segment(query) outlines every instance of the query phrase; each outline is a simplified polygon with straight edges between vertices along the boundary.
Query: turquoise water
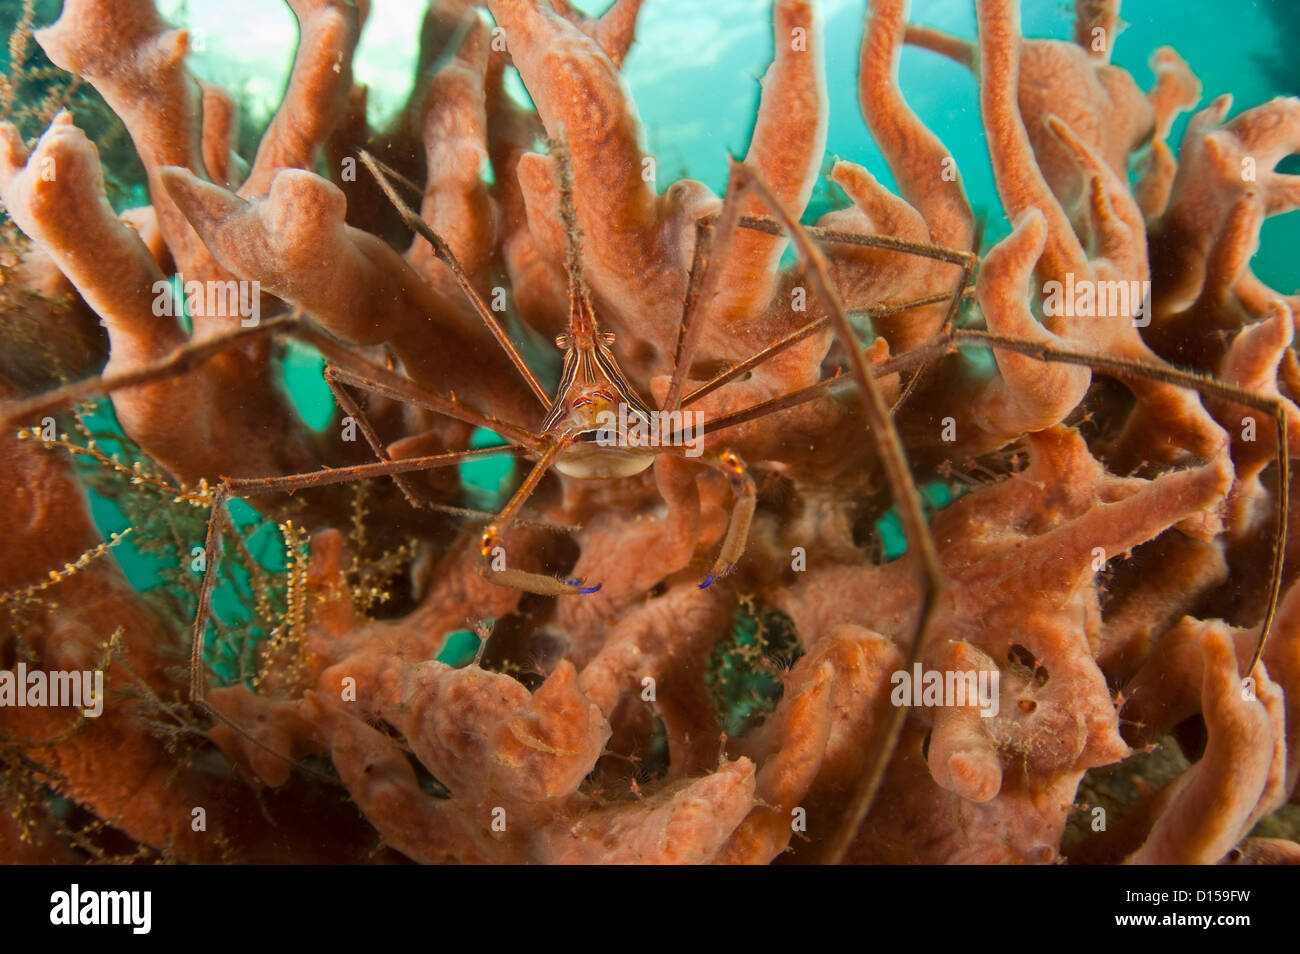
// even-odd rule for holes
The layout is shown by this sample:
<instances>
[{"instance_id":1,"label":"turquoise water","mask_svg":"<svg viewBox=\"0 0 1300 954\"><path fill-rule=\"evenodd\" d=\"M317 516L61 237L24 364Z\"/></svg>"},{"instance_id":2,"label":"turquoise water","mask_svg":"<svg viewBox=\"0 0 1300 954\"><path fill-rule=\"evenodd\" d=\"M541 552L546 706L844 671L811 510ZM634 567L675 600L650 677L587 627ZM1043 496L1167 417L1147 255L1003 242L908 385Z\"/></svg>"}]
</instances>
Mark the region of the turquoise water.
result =
<instances>
[{"instance_id":1,"label":"turquoise water","mask_svg":"<svg viewBox=\"0 0 1300 954\"><path fill-rule=\"evenodd\" d=\"M662 183L670 183L680 169L720 191L726 180L726 152L744 155L758 97L758 81L773 56L769 3L764 0L726 0L704 4L686 0L649 0L644 8L637 42L625 65L625 75L647 130L648 145L659 157ZM1129 26L1116 41L1113 62L1129 71L1144 90L1154 81L1147 62L1158 45L1173 45L1202 80L1204 104L1225 91L1235 96L1232 115L1275 96L1300 94L1300 72L1289 43L1283 52L1282 24L1292 40L1300 34L1300 0L1125 0L1122 13ZM928 51L905 48L900 68L901 85L911 106L953 153L974 206L987 212L988 237L994 240L1009 231L996 196L979 114L977 86L969 70ZM862 118L858 105L856 81L865 0L833 0L822 4L829 111L827 155L857 161L886 183L894 181ZM1265 281L1285 292L1300 291L1300 269L1294 249L1300 244L1300 214L1275 218L1266 225L1256 271ZM913 0L911 20L971 38L976 37L973 0ZM1069 39L1073 31L1073 4L1059 0L1023 0L1022 21L1025 35ZM1175 126L1170 142L1176 147L1188 118L1185 113Z\"/></svg>"},{"instance_id":2,"label":"turquoise water","mask_svg":"<svg viewBox=\"0 0 1300 954\"><path fill-rule=\"evenodd\" d=\"M752 127L761 76L772 59L771 0L645 0L636 41L623 71L646 130L646 145L658 158L661 190L683 175L699 179L719 191L725 183L727 152L743 155ZM1233 114L1277 95L1300 95L1300 72L1286 38L1300 37L1300 0L1125 0L1122 13L1129 26L1116 41L1113 61L1131 72L1144 90L1152 83L1148 57L1162 43L1174 46L1202 80L1205 103L1225 91L1235 96ZM164 0L159 8L201 32L203 51L191 56L193 68L202 76L244 90L254 111L268 112L276 104L292 61L296 27L287 8L267 0ZM909 48L904 51L901 68L903 90L913 108L953 152L974 205L987 213L988 237L994 240L1008 230L996 197L979 119L976 85L969 71L934 54ZM885 183L893 180L857 109L856 74L866 0L821 0L830 119L826 155L860 162ZM357 54L357 79L370 85L371 120L378 124L397 110L409 91L423 3L418 0L373 0L373 11ZM1255 266L1260 277L1286 293L1300 290L1300 271L1293 250L1300 241L1300 215L1270 219ZM912 0L912 20L968 37L975 37L974 0ZM1070 38L1074 8L1069 0L1022 0L1022 20L1026 35ZM605 9L608 0L578 0L575 5L591 14ZM1176 147L1187 119L1183 115L1170 141Z\"/></svg>"}]
</instances>

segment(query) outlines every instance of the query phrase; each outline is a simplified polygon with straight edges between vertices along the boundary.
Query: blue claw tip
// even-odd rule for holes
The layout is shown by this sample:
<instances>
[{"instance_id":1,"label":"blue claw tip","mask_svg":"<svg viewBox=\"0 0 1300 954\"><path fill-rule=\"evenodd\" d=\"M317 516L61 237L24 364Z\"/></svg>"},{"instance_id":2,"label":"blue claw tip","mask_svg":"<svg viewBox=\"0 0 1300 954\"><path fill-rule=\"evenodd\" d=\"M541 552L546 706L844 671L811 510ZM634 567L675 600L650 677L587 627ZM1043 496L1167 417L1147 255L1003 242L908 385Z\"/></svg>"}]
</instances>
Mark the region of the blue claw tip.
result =
<instances>
[{"instance_id":1,"label":"blue claw tip","mask_svg":"<svg viewBox=\"0 0 1300 954\"><path fill-rule=\"evenodd\" d=\"M716 573L711 572L708 576L699 586L700 590L708 587L718 580L728 576L733 570L736 564L733 563L726 566Z\"/></svg>"},{"instance_id":2,"label":"blue claw tip","mask_svg":"<svg viewBox=\"0 0 1300 954\"><path fill-rule=\"evenodd\" d=\"M585 578L576 578L565 581L567 585L577 587L580 594L589 594L597 592L602 588L603 584L597 584L593 586L584 586Z\"/></svg>"}]
</instances>

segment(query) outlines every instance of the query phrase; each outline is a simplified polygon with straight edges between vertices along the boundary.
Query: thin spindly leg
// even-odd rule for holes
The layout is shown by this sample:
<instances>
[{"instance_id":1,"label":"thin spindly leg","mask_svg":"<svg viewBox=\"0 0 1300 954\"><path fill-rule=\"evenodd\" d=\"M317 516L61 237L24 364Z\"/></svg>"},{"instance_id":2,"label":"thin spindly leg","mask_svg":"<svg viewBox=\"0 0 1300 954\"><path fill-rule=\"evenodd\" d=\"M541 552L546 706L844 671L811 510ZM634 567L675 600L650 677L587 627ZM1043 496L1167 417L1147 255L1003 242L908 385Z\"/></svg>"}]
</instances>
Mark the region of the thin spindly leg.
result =
<instances>
[{"instance_id":1,"label":"thin spindly leg","mask_svg":"<svg viewBox=\"0 0 1300 954\"><path fill-rule=\"evenodd\" d=\"M189 680L190 701L194 707L227 726L245 740L297 769L327 784L338 785L337 779L314 770L284 753L277 751L234 722L208 701L206 671L204 659L205 635L210 612L212 594L216 584L222 548L221 537L223 529L229 525L229 516L225 505L230 493L225 487L218 487L213 493L204 546L206 565L198 599L198 608L192 632Z\"/></svg>"},{"instance_id":2,"label":"thin spindly leg","mask_svg":"<svg viewBox=\"0 0 1300 954\"><path fill-rule=\"evenodd\" d=\"M979 258L975 253L927 243L920 243L879 235L866 235L819 227L803 227L811 239L821 243L844 244L895 251L953 264L960 266L960 277L951 296L943 295L940 300L949 300L949 306L940 329L941 334L947 333L954 327ZM925 375L926 366L922 365L908 380L891 410L893 414L907 401ZM758 217L741 217L740 226L780 235L781 224L770 219Z\"/></svg>"},{"instance_id":3,"label":"thin spindly leg","mask_svg":"<svg viewBox=\"0 0 1300 954\"><path fill-rule=\"evenodd\" d=\"M204 661L205 633L210 610L211 595L216 582L221 551L221 533L228 519L226 508L227 490L223 487L218 487L213 494L204 543L205 570L198 597L198 607L193 627L189 676L191 702L208 713L215 712L206 700L206 683Z\"/></svg>"},{"instance_id":4,"label":"thin spindly leg","mask_svg":"<svg viewBox=\"0 0 1300 954\"><path fill-rule=\"evenodd\" d=\"M392 458L365 413L340 380L332 367L327 365L324 372L324 378L336 402L346 417L355 421L372 451L380 462L390 462ZM433 502L427 499L427 495L403 474L393 474L393 480L409 504L416 509L433 509Z\"/></svg>"},{"instance_id":5,"label":"thin spindly leg","mask_svg":"<svg viewBox=\"0 0 1300 954\"><path fill-rule=\"evenodd\" d=\"M687 406L763 363L797 343L829 326L831 318L825 316L810 323L773 343L754 355L722 372L683 398L680 404ZM891 305L881 305L868 310L867 315L873 319L947 301L951 298L946 292ZM966 296L972 295L974 289L967 289Z\"/></svg>"},{"instance_id":6,"label":"thin spindly leg","mask_svg":"<svg viewBox=\"0 0 1300 954\"><path fill-rule=\"evenodd\" d=\"M1259 410L1273 418L1278 439L1279 490L1268 600L1261 634L1245 676L1256 667L1271 631L1282 589L1286 534L1289 523L1289 465L1285 437L1287 425L1285 404L1279 399L1258 395L1199 374L1128 359L1110 357L964 327L951 330L912 350L869 368L874 378L910 371L952 351L957 341L1015 352L1041 361L1077 364L1121 379L1139 377L1188 388L1213 397ZM715 433L830 395L847 394L856 388L856 380L849 375L828 379L711 421L710 432Z\"/></svg>"},{"instance_id":7,"label":"thin spindly leg","mask_svg":"<svg viewBox=\"0 0 1300 954\"><path fill-rule=\"evenodd\" d=\"M542 442L530 432L519 426L476 411L450 398L423 389L401 374L361 358L336 339L310 324L303 323L295 336L314 346L334 369L337 380L398 400L426 408L463 422L493 430L512 443L533 450L539 450Z\"/></svg>"},{"instance_id":8,"label":"thin spindly leg","mask_svg":"<svg viewBox=\"0 0 1300 954\"><path fill-rule=\"evenodd\" d=\"M946 331L953 326L958 315L962 298L979 259L975 253L932 244L915 242L882 235L868 235L820 227L799 225L810 239L820 243L853 245L905 253L961 266L961 279L950 296L945 294L941 300L948 300L950 304L941 330ZM781 234L782 222L765 217L741 216L738 222L738 226L777 235Z\"/></svg>"},{"instance_id":9,"label":"thin spindly leg","mask_svg":"<svg viewBox=\"0 0 1300 954\"><path fill-rule=\"evenodd\" d=\"M239 328L231 332L200 341L191 340L158 360L122 373L86 378L25 399L0 403L0 416L6 426L22 423L47 413L56 412L100 395L108 395L118 390L152 382L183 374L203 364L228 348L265 335L293 333L301 326L301 312L296 309L291 313L277 316L250 328Z\"/></svg>"},{"instance_id":10,"label":"thin spindly leg","mask_svg":"<svg viewBox=\"0 0 1300 954\"><path fill-rule=\"evenodd\" d=\"M482 534L480 542L480 554L484 565L483 576L495 584L547 596L593 593L600 589L600 585L586 586L583 579L563 581L550 576L512 568L507 563L508 558L505 547L501 545L500 537L515 521L521 509L566 445L558 441L544 453L506 505Z\"/></svg>"},{"instance_id":11,"label":"thin spindly leg","mask_svg":"<svg viewBox=\"0 0 1300 954\"><path fill-rule=\"evenodd\" d=\"M960 265L961 270L960 279L952 295L943 297L949 300L949 306L939 333L946 334L954 327L960 310L961 302L966 295L979 256L973 253L925 243L916 243L887 236L867 235L815 227L805 227L806 231L812 239L825 243L837 243L892 250ZM926 365L922 365L908 380L891 410L893 414L907 401L925 375ZM741 221L741 226L755 228L758 220L746 218ZM779 226L777 222L763 225L764 230L772 231Z\"/></svg>"},{"instance_id":12,"label":"thin spindly leg","mask_svg":"<svg viewBox=\"0 0 1300 954\"><path fill-rule=\"evenodd\" d=\"M386 173L396 174L364 150L360 150L361 158L407 226L428 241L438 259L448 268L479 317L521 375L543 408L548 410L551 402L525 361L493 316L474 288L460 263L444 240L419 216L410 211L397 194Z\"/></svg>"},{"instance_id":13,"label":"thin spindly leg","mask_svg":"<svg viewBox=\"0 0 1300 954\"><path fill-rule=\"evenodd\" d=\"M512 443L531 450L540 449L540 441L525 429L466 407L453 399L424 390L402 375L358 357L339 341L304 319L300 308L291 313L275 317L252 328L243 328L207 340L189 342L156 361L126 373L90 378L63 386L25 400L5 402L0 412L6 424L21 423L67 407L97 395L109 395L116 391L185 373L209 360L228 348L267 334L287 334L315 347L332 367L331 387L337 396L336 382L344 382L434 411L472 425L491 429Z\"/></svg>"},{"instance_id":14,"label":"thin spindly leg","mask_svg":"<svg viewBox=\"0 0 1300 954\"><path fill-rule=\"evenodd\" d=\"M286 492L291 494L297 491L363 479L392 476L450 466L487 457L521 454L521 448L505 445L478 449L450 452L442 454L398 459L338 468L324 468L318 471L264 478L222 478L222 487L232 494L245 495L269 492Z\"/></svg>"},{"instance_id":15,"label":"thin spindly leg","mask_svg":"<svg viewBox=\"0 0 1300 954\"><path fill-rule=\"evenodd\" d=\"M364 412L346 389L337 372L331 365L325 368L325 379L341 409L356 421L372 450L381 463L393 460ZM394 473L392 477L409 503L415 508L488 522L496 515L490 512L439 503L430 499L428 494L401 473Z\"/></svg>"},{"instance_id":16,"label":"thin spindly leg","mask_svg":"<svg viewBox=\"0 0 1300 954\"><path fill-rule=\"evenodd\" d=\"M334 368L339 380L435 411L470 424L494 430L510 442L529 449L540 449L540 441L524 428L478 412L452 399L424 390L404 376L358 357L339 341L304 318L299 309L292 313L268 320L256 327L243 329L202 341L189 342L156 361L122 374L95 377L72 383L24 400L5 402L1 406L4 423L21 425L32 418L68 407L92 397L182 374L202 364L228 348L266 334L286 334L315 347Z\"/></svg>"},{"instance_id":17,"label":"thin spindly leg","mask_svg":"<svg viewBox=\"0 0 1300 954\"><path fill-rule=\"evenodd\" d=\"M683 317L674 354L674 373L664 405L664 410L670 411L678 409L690 361L697 343L700 330L700 311L696 306L707 269L710 251L715 233L711 218L696 219L695 241L690 268L687 277L687 289L683 306Z\"/></svg>"},{"instance_id":18,"label":"thin spindly leg","mask_svg":"<svg viewBox=\"0 0 1300 954\"><path fill-rule=\"evenodd\" d=\"M735 228L740 227L775 235L782 234L781 222L765 217L739 215L740 202L731 194L730 185L723 207L716 217L705 217L697 220L696 242L670 389L665 399L664 409L670 411L699 398L827 326L833 320L827 316L789 335L726 371L682 399L686 376L702 331L702 309L698 303L712 299L721 274L721 264L725 260ZM818 227L802 227L811 239L822 242L891 250L960 266L960 278L951 294L944 293L879 308L872 313L881 316L945 301L950 303L940 332L946 332L953 327L978 260L974 253L926 243L917 243L882 235L866 235ZM712 250L704 239L709 229L718 246ZM919 370L908 383L909 392L921 375ZM698 274L702 264L705 272L703 278Z\"/></svg>"},{"instance_id":19,"label":"thin spindly leg","mask_svg":"<svg viewBox=\"0 0 1300 954\"><path fill-rule=\"evenodd\" d=\"M713 243L704 242L708 226L697 221L696 242L672 378L662 409L670 413L680 408L686 379L703 327L704 309L700 303L713 300L718 293L725 259L740 216L741 198L729 188L717 219L711 222ZM699 275L699 265L703 265L703 274Z\"/></svg>"},{"instance_id":20,"label":"thin spindly leg","mask_svg":"<svg viewBox=\"0 0 1300 954\"><path fill-rule=\"evenodd\" d=\"M687 460L694 460L721 472L728 480L735 500L721 548L706 577L698 586L701 590L730 574L744 552L756 506L756 489L754 481L742 459L734 451L726 450L699 458L688 457L682 447L666 446L658 449L658 453L671 453Z\"/></svg>"},{"instance_id":21,"label":"thin spindly leg","mask_svg":"<svg viewBox=\"0 0 1300 954\"><path fill-rule=\"evenodd\" d=\"M420 458L413 458L277 478L232 480L226 479L213 491L204 547L206 566L198 597L198 606L192 632L189 678L190 698L195 707L226 725L244 739L312 776L332 784L336 781L299 763L289 755L275 750L227 717L208 701L204 657L205 634L211 607L211 597L217 581L222 547L222 532L229 524L226 502L232 494L265 491L288 491L370 477L384 476L457 464L465 460L503 453L515 454L520 450L512 447L500 447Z\"/></svg>"},{"instance_id":22,"label":"thin spindly leg","mask_svg":"<svg viewBox=\"0 0 1300 954\"><path fill-rule=\"evenodd\" d=\"M714 434L725 429L747 423L824 397L852 393L858 388L853 375L838 375L799 389L709 421L709 431ZM874 379L910 372L954 349L951 336L941 335L913 349L869 367L869 373ZM684 435L678 430L672 437L672 442L679 442Z\"/></svg>"},{"instance_id":23,"label":"thin spindly leg","mask_svg":"<svg viewBox=\"0 0 1300 954\"><path fill-rule=\"evenodd\" d=\"M1289 519L1289 486L1290 480L1287 411L1283 400L1253 393L1206 376L1174 368L1058 347L975 329L953 329L950 336L953 341L976 343L1025 355L1041 361L1082 365L1120 379L1138 377L1192 389L1202 394L1255 409L1267 414L1274 419L1276 429L1278 478L1278 507L1273 546L1271 574L1267 605L1259 639L1249 665L1242 675L1249 676L1259 661L1272 628L1282 589L1286 538Z\"/></svg>"},{"instance_id":24,"label":"thin spindly leg","mask_svg":"<svg viewBox=\"0 0 1300 954\"><path fill-rule=\"evenodd\" d=\"M1257 665L1271 630L1281 592L1286 530L1289 519L1289 469L1286 408L1279 399L1262 396L1191 373L1145 363L1052 347L1017 338L958 328L953 324L970 271L963 265L963 280L952 300L944 328L930 342L873 368L867 368L828 278L824 260L811 241L809 231L801 228L750 170L733 164L733 179L740 176L777 211L796 246L819 296L827 303L830 317L852 366L853 376L829 379L711 422L712 433L766 416L828 394L858 389L903 515L908 541L918 543L926 580L922 612L911 644L909 666L918 658L941 580L936 556L910 475L903 464L901 445L873 378L920 367L950 351L960 341L1013 351L1041 360L1081 364L1117 377L1139 377L1170 383L1257 409L1274 417L1278 447L1278 510L1268 602L1256 649L1243 675L1249 675ZM853 797L844 823L829 846L829 860L840 861L870 808L906 716L901 707L890 707L878 721L872 748L875 755ZM858 244L891 247L879 237L864 236ZM718 245L725 248L728 238L723 221Z\"/></svg>"},{"instance_id":25,"label":"thin spindly leg","mask_svg":"<svg viewBox=\"0 0 1300 954\"><path fill-rule=\"evenodd\" d=\"M838 295L833 286L825 258L804 229L751 168L732 161L729 195L751 189L771 208L792 239L809 281L831 317L831 324L847 357L873 440L881 458L895 502L899 507L910 551L920 560L921 592L920 609L908 652L907 669L919 660L942 582L937 553L901 442L888 407L861 350ZM828 861L840 862L870 809L902 729L907 710L889 704L888 696L882 695L870 749L873 754L866 771L852 797L844 821L829 844ZM949 310L955 314L964 286L957 288ZM882 242L872 236L874 247L894 247L913 243Z\"/></svg>"},{"instance_id":26,"label":"thin spindly leg","mask_svg":"<svg viewBox=\"0 0 1300 954\"><path fill-rule=\"evenodd\" d=\"M202 676L204 634L209 614L211 593L215 584L221 549L221 532L228 522L226 503L231 495L278 491L292 493L299 490L372 477L378 477L455 465L465 461L495 455L520 453L516 447L503 446L415 458L411 458L270 478L223 479L213 493L205 541L206 569L200 590L192 642L190 676L191 697L198 705L206 705Z\"/></svg>"},{"instance_id":27,"label":"thin spindly leg","mask_svg":"<svg viewBox=\"0 0 1300 954\"><path fill-rule=\"evenodd\" d=\"M1272 628L1282 589L1286 534L1289 521L1289 461L1286 448L1287 422L1285 404L1279 399L1258 395L1205 376L1169 367L1064 348L981 330L953 328L929 342L869 369L871 376L877 378L912 370L952 351L957 342L981 344L991 348L1013 351L1041 361L1078 364L1119 378L1136 377L1172 384L1259 410L1273 418L1278 438L1277 462L1279 475L1278 505L1267 606L1257 646L1244 676L1249 674L1258 663ZM710 433L715 433L830 395L848 393L858 385L852 376L826 379L804 388L710 421Z\"/></svg>"}]
</instances>

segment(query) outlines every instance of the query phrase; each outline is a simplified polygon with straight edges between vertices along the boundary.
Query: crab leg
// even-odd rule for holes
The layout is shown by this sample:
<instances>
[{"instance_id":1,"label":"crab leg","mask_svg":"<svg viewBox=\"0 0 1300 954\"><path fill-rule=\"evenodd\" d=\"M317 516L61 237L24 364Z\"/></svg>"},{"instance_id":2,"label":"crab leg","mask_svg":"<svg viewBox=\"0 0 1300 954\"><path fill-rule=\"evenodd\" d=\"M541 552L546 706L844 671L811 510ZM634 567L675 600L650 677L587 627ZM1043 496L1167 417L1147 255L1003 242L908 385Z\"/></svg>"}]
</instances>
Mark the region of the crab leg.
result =
<instances>
[{"instance_id":1,"label":"crab leg","mask_svg":"<svg viewBox=\"0 0 1300 954\"><path fill-rule=\"evenodd\" d=\"M808 233L771 192L755 171L733 161L731 173L737 192L749 187L772 209L791 236L811 284L830 314L832 326L848 358L873 439L881 456L912 552L919 556L921 576L920 609L908 652L907 667L918 661L943 583L936 550L924 513L921 498L912 479L906 456L889 408L862 353L839 297L830 281L828 264ZM888 698L882 694L882 712L870 747L874 755L850 802L845 820L829 844L828 859L837 864L843 857L869 811L899 737L907 713L903 707L888 706ZM963 289L957 288L952 309L956 309Z\"/></svg>"},{"instance_id":2,"label":"crab leg","mask_svg":"<svg viewBox=\"0 0 1300 954\"><path fill-rule=\"evenodd\" d=\"M385 173L386 167L363 149L359 156L374 176L387 197L407 226L424 238L428 242L437 258L447 266L473 308L525 381L543 408L549 408L550 400L522 356L495 319L473 286L460 263L446 242L418 216L411 212L397 194Z\"/></svg>"},{"instance_id":3,"label":"crab leg","mask_svg":"<svg viewBox=\"0 0 1300 954\"><path fill-rule=\"evenodd\" d=\"M583 580L564 581L542 574L510 568L504 565L505 549L500 543L500 536L515 520L527 499L533 494L541 480L567 445L558 441L547 449L506 505L489 526L483 532L480 543L481 558L486 565L484 576L495 584L547 596L591 593L599 590L600 585L586 587ZM503 564L500 568L495 567L498 560Z\"/></svg>"}]
</instances>

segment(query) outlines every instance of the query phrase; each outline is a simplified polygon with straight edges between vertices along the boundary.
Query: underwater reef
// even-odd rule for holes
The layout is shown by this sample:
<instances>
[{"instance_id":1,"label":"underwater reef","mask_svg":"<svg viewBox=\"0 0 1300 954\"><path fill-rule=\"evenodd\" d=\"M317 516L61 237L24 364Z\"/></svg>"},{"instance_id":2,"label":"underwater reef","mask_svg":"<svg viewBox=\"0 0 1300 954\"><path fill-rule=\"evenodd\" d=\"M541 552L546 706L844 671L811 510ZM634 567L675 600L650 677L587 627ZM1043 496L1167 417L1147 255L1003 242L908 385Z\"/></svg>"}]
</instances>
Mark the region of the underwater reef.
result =
<instances>
[{"instance_id":1,"label":"underwater reef","mask_svg":"<svg viewBox=\"0 0 1300 954\"><path fill-rule=\"evenodd\" d=\"M7 862L664 863L1300 863L1300 556L1287 463L1300 443L1297 289L1272 289L1251 271L1264 220L1300 207L1300 177L1277 167L1300 148L1300 98L1279 98L1232 111L1170 46L1153 50L1149 91L1110 59L1121 32L1120 0L1075 0L1073 42L1021 36L1019 0L975 0L977 37L956 37L910 21L907 0L867 0L858 75L826 76L816 0L772 0L773 49L747 150L722 197L697 180L659 181L620 68L634 41L641 0L618 0L595 18L560 0L435 0L424 18L412 97L388 127L372 130L351 61L370 9L367 0L290 0L301 40L281 105L250 151L233 96L186 70L187 39L146 0L27 1L12 28L0 131L0 671L103 674L103 691L79 709L0 682L0 859ZM580 439L548 427L582 419L559 357L600 353L603 396L702 415L701 453L654 453L621 475L573 474ZM897 74L905 43L969 67L1009 234L989 247L949 150L909 107ZM846 157L825 166L828 83L853 86L898 192ZM1181 143L1168 142L1176 118L1191 112ZM508 90L516 70L532 105ZM330 402L313 421L309 392Z\"/></svg>"}]
</instances>

